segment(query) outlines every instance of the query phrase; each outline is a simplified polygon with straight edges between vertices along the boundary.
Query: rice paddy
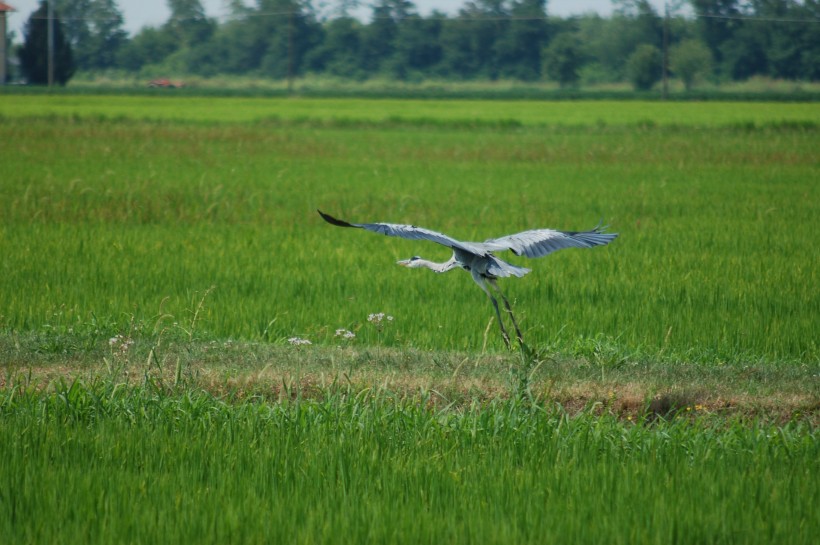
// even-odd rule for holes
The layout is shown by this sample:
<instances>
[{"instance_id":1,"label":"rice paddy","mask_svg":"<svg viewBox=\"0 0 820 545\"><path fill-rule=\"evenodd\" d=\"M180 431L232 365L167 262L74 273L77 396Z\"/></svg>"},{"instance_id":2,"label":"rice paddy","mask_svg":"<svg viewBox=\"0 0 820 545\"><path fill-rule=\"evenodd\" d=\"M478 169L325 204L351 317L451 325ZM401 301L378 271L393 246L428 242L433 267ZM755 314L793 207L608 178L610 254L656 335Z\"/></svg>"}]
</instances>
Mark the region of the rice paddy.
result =
<instances>
[{"instance_id":1,"label":"rice paddy","mask_svg":"<svg viewBox=\"0 0 820 545\"><path fill-rule=\"evenodd\" d=\"M79 542L416 542L808 543L820 532L817 419L820 396L818 257L818 108L814 104L437 101L20 95L0 95L0 362L0 540L4 543ZM314 212L318 208L352 221L388 221L421 225L466 240L481 240L531 228L589 229L602 219L621 237L605 248L563 251L539 260L503 256L533 272L502 283L534 355L505 352L488 300L462 271L441 275L394 266L396 260L416 255L443 261L450 256L444 247L330 227Z\"/></svg>"},{"instance_id":2,"label":"rice paddy","mask_svg":"<svg viewBox=\"0 0 820 545\"><path fill-rule=\"evenodd\" d=\"M64 384L46 397L19 392L0 398L4 468L0 476L6 494L0 514L0 533L6 542L108 542L112 536L137 544L161 540L210 543L282 542L304 543L373 542L414 543L444 539L458 543L612 542L809 543L816 535L818 441L804 426L766 427L734 424L723 430L684 421L654 427L625 424L610 416L579 417L509 401L463 411L429 410L423 405L358 392L342 392L320 401L227 404L205 395L164 395L151 389L130 390Z\"/></svg>"}]
</instances>

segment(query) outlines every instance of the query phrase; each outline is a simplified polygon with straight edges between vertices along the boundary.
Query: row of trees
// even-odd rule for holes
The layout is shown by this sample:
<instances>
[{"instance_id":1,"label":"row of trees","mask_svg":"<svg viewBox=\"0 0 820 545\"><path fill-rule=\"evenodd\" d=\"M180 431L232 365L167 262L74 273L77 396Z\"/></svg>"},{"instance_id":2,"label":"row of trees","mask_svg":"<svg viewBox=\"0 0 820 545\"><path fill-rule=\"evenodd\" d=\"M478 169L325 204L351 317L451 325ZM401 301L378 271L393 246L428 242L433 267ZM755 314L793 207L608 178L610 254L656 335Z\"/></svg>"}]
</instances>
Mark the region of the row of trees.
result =
<instances>
[{"instance_id":1,"label":"row of trees","mask_svg":"<svg viewBox=\"0 0 820 545\"><path fill-rule=\"evenodd\" d=\"M791 79L820 80L820 1L808 0L688 0L696 17L658 13L647 0L613 0L615 11L611 17L588 15L565 18L548 17L546 0L468 0L454 16L436 12L422 17L410 0L375 0L369 23L351 16L359 1L340 0L332 10L320 12L310 0L255 0L252 6L238 0L230 2L230 17L222 23L207 16L199 0L167 0L172 16L160 27L146 27L131 37L123 30L124 20L115 0L54 0L61 21L57 26L59 46L70 50L60 61L68 78L75 67L84 71L121 70L146 74L248 74L281 79L315 73L358 79L380 76L402 79L440 78L464 80L508 78L529 81L549 79L568 85L629 80L638 88L649 88L659 79L664 61L662 51L669 51L668 67L689 86L699 78L742 79L757 75ZM22 70L31 82L41 82L46 6L44 2L27 23L19 56Z\"/></svg>"}]
</instances>

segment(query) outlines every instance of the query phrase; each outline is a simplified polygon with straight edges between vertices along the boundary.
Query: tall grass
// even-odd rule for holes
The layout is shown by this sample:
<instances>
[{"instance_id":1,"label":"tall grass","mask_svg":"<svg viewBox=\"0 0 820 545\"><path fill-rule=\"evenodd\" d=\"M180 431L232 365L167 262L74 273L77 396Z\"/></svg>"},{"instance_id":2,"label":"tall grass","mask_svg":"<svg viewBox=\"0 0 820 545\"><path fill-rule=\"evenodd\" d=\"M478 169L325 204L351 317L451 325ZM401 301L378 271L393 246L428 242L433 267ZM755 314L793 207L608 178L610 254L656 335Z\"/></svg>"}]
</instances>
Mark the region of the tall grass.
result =
<instances>
[{"instance_id":1,"label":"tall grass","mask_svg":"<svg viewBox=\"0 0 820 545\"><path fill-rule=\"evenodd\" d=\"M559 409L510 400L458 411L395 399L386 391L339 389L317 402L298 398L274 406L253 401L226 403L191 389L170 394L149 382L135 389L100 380L91 384L61 383L42 393L20 385L0 390L0 539L5 543L155 543L159 541L210 543L288 542L293 543L381 542L584 543L812 543L820 529L815 509L820 497L820 443L815 432L797 424L779 428L730 422L716 427L689 420L635 424L587 414L571 417Z\"/></svg>"},{"instance_id":2,"label":"tall grass","mask_svg":"<svg viewBox=\"0 0 820 545\"><path fill-rule=\"evenodd\" d=\"M486 104L317 101L264 102L283 119L309 116L316 121L208 124L59 117L17 119L5 99L15 98L20 112L56 107L66 114L88 97L5 97L0 135L6 144L0 169L0 320L3 330L70 332L98 341L133 327L153 330L190 324L200 301L195 336L281 341L295 335L328 343L338 327L356 332L355 343L426 348L480 350L492 311L485 297L464 274L437 275L394 267L395 260L417 254L441 261L449 257L444 248L332 228L314 214L317 207L349 220L415 223L472 241L530 228L586 229L603 217L622 236L609 247L585 251L567 250L538 261L511 260L534 268L528 277L503 283L532 346L585 356L606 347L620 358L664 358L714 362L818 361L816 269L817 135L811 105L768 105L745 111L728 125L719 122L711 105L664 106L674 125L641 122L656 113L613 104L612 119L595 126L601 104ZM139 117L240 120L261 115L254 101L213 100L189 102L112 97L95 106L85 101L81 111L113 115L125 100ZM525 116L543 110L554 121L557 108L586 120L579 127L531 126ZM401 104L437 123L382 122ZM396 319L379 333L365 319L373 312L386 312ZM518 107L521 123L503 127L487 122L511 118ZM369 123L321 123L334 117L376 121ZM759 122L795 116L795 123L768 126ZM491 350L503 346L491 327L487 342ZM66 350L65 345L44 343L43 350ZM462 125L466 115L486 122Z\"/></svg>"},{"instance_id":3,"label":"tall grass","mask_svg":"<svg viewBox=\"0 0 820 545\"><path fill-rule=\"evenodd\" d=\"M535 100L486 101L471 99L440 100L403 98L366 99L237 97L202 96L196 95L181 97L161 92L161 94L92 96L69 94L47 95L3 94L0 103L0 115L11 119L36 116L52 116L125 120L184 121L206 123L224 122L299 121L310 120L321 123L375 123L388 121L423 122L440 125L449 123L472 124L504 122L511 125L532 126L576 126L637 125L722 127L731 126L761 126L784 123L795 123L816 127L820 120L820 110L815 103L704 102L667 102L632 100L555 101Z\"/></svg>"},{"instance_id":4,"label":"tall grass","mask_svg":"<svg viewBox=\"0 0 820 545\"><path fill-rule=\"evenodd\" d=\"M706 105L659 111L583 104L435 103L201 100L44 96L4 101L0 132L0 360L0 543L260 543L418 542L487 543L812 543L819 533L820 475L814 376L818 361L817 227L817 110L774 104L726 113ZM504 256L534 269L528 277L503 283L530 345L550 363L516 367L505 354L486 298L462 272L440 275L395 267L395 260L416 254L446 260L446 248L327 226L315 212L316 207L353 221L407 221L473 241L534 227L589 229L602 217L622 236L604 249L563 251L537 262ZM572 376L593 389L622 388L600 411L598 393L577 394ZM789 406L760 420L747 395ZM355 349L288 345L289 337ZM395 318L376 324L367 317L380 311ZM729 403L743 407L727 418L720 408ZM558 123L563 108L574 121Z\"/></svg>"}]
</instances>

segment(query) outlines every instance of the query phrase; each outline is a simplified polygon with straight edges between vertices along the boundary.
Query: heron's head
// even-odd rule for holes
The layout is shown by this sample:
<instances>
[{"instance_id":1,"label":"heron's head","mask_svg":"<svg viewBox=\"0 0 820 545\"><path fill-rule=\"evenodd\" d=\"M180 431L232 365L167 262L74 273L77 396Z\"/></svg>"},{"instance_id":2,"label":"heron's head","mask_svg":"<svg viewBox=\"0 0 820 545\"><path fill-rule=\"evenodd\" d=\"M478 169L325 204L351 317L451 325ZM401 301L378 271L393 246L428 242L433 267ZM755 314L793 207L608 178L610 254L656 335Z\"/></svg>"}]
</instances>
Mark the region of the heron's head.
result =
<instances>
[{"instance_id":1,"label":"heron's head","mask_svg":"<svg viewBox=\"0 0 820 545\"><path fill-rule=\"evenodd\" d=\"M410 268L417 268L421 266L422 261L419 256L414 256L409 259L396 261L399 265Z\"/></svg>"}]
</instances>

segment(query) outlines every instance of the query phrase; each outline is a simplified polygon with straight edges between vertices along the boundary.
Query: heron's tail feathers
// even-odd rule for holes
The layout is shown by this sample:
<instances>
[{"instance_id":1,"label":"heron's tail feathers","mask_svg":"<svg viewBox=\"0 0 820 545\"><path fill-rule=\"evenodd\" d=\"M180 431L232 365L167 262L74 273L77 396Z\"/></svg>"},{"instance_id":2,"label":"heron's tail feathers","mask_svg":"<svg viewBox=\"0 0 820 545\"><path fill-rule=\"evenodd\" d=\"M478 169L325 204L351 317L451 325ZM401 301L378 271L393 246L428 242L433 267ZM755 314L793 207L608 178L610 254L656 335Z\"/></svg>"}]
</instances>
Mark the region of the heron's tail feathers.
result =
<instances>
[{"instance_id":1,"label":"heron's tail feathers","mask_svg":"<svg viewBox=\"0 0 820 545\"><path fill-rule=\"evenodd\" d=\"M580 232L566 233L575 241L582 243L582 245L589 247L609 244L612 241L618 236L618 233L608 233L604 232L609 226L602 226L602 222L598 222L600 223L592 230L584 232Z\"/></svg>"},{"instance_id":2,"label":"heron's tail feathers","mask_svg":"<svg viewBox=\"0 0 820 545\"><path fill-rule=\"evenodd\" d=\"M507 277L511 276L522 277L531 271L531 269L514 265L500 259L492 255L487 271L491 276L498 277Z\"/></svg>"}]
</instances>

